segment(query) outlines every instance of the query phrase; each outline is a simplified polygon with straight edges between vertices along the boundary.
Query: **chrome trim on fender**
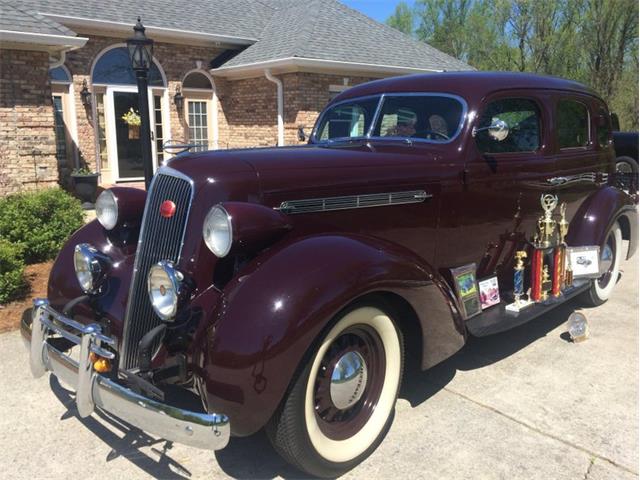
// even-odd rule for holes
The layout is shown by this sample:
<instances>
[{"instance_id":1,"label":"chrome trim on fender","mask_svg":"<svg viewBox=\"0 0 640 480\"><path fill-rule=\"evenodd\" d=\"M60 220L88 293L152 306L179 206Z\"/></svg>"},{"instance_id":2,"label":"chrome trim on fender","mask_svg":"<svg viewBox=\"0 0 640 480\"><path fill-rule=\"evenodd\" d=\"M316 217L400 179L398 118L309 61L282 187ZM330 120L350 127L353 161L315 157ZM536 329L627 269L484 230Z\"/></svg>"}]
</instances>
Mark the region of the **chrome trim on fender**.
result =
<instances>
[{"instance_id":1,"label":"chrome trim on fender","mask_svg":"<svg viewBox=\"0 0 640 480\"><path fill-rule=\"evenodd\" d=\"M291 214L321 212L352 209L420 203L434 196L422 190L415 191L397 192L390 192L371 194L306 199L283 201L280 206L273 209Z\"/></svg>"},{"instance_id":2,"label":"chrome trim on fender","mask_svg":"<svg viewBox=\"0 0 640 480\"><path fill-rule=\"evenodd\" d=\"M80 417L87 417L98 407L119 417L132 425L170 441L182 443L193 447L212 450L223 449L227 445L230 435L230 424L227 416L215 413L209 414L185 410L141 395L122 385L114 379L96 373L90 360L90 352L113 359L115 355L110 351L102 348L103 344L115 345L115 340L103 334L98 324L83 325L58 313L50 307L47 300L39 299L34 302L31 328L24 319L21 324L21 333L30 351L30 367L35 378L49 371L66 384L76 389L76 403ZM49 333L57 333L80 347L80 354L77 362L48 341ZM77 333L69 332L66 328L76 329Z\"/></svg>"}]
</instances>

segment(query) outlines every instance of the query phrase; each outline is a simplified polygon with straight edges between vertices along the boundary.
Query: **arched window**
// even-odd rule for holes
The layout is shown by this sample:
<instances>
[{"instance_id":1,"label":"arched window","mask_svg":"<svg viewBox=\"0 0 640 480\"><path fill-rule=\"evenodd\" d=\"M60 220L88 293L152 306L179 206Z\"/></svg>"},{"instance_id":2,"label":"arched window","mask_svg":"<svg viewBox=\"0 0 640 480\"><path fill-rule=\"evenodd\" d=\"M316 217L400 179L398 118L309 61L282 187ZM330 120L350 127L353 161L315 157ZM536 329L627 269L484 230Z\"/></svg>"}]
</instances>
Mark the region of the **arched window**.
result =
<instances>
[{"instance_id":1,"label":"arched window","mask_svg":"<svg viewBox=\"0 0 640 480\"><path fill-rule=\"evenodd\" d=\"M71 78L66 68L62 66L58 66L49 70L49 76L50 80L54 82L60 83L71 84Z\"/></svg>"},{"instance_id":2,"label":"arched window","mask_svg":"<svg viewBox=\"0 0 640 480\"><path fill-rule=\"evenodd\" d=\"M211 79L202 71L195 70L188 73L183 80L182 85L182 89L186 102L186 119L189 129L189 142L199 145L194 150L200 151L217 148L216 115L213 99L214 86Z\"/></svg>"},{"instance_id":3,"label":"arched window","mask_svg":"<svg viewBox=\"0 0 640 480\"><path fill-rule=\"evenodd\" d=\"M92 79L92 84L121 85L137 85L135 74L132 68L128 52L126 47L117 47L109 50L100 57L94 67ZM153 62L148 74L148 84L152 87L165 87L162 75L157 65Z\"/></svg>"},{"instance_id":4,"label":"arched window","mask_svg":"<svg viewBox=\"0 0 640 480\"><path fill-rule=\"evenodd\" d=\"M183 89L197 89L204 90L202 89L212 90L212 86L211 82L207 76L201 72L190 72L185 78L182 84Z\"/></svg>"}]
</instances>

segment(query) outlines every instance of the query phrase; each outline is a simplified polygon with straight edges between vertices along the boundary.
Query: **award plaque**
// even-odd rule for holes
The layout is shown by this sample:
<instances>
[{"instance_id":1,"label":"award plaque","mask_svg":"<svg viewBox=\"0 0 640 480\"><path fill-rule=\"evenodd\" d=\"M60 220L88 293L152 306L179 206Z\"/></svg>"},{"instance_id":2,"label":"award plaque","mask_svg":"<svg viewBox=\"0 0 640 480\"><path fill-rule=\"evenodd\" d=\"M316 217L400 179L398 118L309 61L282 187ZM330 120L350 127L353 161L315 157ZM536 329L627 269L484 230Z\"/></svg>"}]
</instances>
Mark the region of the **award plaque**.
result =
<instances>
[{"instance_id":1,"label":"award plaque","mask_svg":"<svg viewBox=\"0 0 640 480\"><path fill-rule=\"evenodd\" d=\"M480 299L476 278L476 265L474 263L457 268L451 270L456 293L461 304L463 317L467 319L481 313L482 309Z\"/></svg>"}]
</instances>

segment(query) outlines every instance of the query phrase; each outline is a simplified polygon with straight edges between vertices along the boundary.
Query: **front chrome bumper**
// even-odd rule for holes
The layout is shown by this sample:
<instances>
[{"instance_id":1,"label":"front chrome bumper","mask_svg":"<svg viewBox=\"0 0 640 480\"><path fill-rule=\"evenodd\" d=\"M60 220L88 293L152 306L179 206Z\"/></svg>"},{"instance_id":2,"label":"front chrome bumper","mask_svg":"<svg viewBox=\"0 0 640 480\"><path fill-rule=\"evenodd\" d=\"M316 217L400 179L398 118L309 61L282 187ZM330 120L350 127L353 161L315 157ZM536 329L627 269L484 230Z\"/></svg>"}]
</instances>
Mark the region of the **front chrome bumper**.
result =
<instances>
[{"instance_id":1,"label":"front chrome bumper","mask_svg":"<svg viewBox=\"0 0 640 480\"><path fill-rule=\"evenodd\" d=\"M115 345L115 340L101 333L101 328L98 324L84 325L62 315L50 307L47 300L39 299L34 301L31 327L23 320L21 327L22 336L30 351L30 366L33 376L37 378L49 371L66 384L76 389L76 403L80 417L87 417L98 407L119 417L132 425L168 440L203 449L216 450L224 448L228 442L230 434L229 417L219 414L206 414L181 409L143 396L109 378L94 371L90 356L91 352L111 360L116 356L104 346ZM50 341L51 334L56 334L80 347L78 362L56 348Z\"/></svg>"}]
</instances>

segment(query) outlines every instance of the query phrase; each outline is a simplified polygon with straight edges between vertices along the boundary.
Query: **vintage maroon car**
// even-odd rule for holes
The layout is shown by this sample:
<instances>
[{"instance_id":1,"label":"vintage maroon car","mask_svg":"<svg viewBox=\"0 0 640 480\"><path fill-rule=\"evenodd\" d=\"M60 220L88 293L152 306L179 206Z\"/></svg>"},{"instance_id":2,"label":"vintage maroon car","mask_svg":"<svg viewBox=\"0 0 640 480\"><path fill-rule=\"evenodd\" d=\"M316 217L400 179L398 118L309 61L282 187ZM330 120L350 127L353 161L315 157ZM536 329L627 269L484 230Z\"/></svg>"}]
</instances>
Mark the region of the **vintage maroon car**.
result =
<instances>
[{"instance_id":1,"label":"vintage maroon car","mask_svg":"<svg viewBox=\"0 0 640 480\"><path fill-rule=\"evenodd\" d=\"M118 187L102 192L96 207L98 218L75 233L57 257L49 280L48 299L36 300L31 321L23 324L23 334L30 344L30 366L35 377L49 371L76 389L77 410L84 417L99 407L153 434L200 448L223 449L231 435L247 436L265 427L278 453L312 475L335 476L358 464L378 446L389 426L405 366L432 367L461 349L469 335L486 336L530 321L576 295L593 306L606 301L618 280L620 261L636 251L637 219L635 200L613 185L614 157L607 105L581 84L555 78L521 74L466 72L408 76L365 83L338 95L319 117L307 145L283 148L220 151L179 155L157 171L148 192ZM569 264L574 246L584 259L594 258L601 265ZM478 304L484 279L489 286ZM68 355L77 346L79 357Z\"/></svg>"}]
</instances>

